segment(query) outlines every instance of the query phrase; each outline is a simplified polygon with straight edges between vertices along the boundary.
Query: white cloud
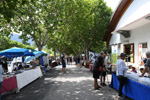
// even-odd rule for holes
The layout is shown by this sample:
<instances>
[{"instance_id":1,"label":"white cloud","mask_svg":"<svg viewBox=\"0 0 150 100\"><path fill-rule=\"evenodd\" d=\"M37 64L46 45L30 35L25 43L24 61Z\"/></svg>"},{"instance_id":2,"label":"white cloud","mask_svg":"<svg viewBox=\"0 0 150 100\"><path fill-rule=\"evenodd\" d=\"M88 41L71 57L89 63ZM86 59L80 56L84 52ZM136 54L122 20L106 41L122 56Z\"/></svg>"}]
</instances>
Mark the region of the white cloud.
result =
<instances>
[{"instance_id":1,"label":"white cloud","mask_svg":"<svg viewBox=\"0 0 150 100\"><path fill-rule=\"evenodd\" d=\"M103 0L106 2L107 6L111 7L113 11L115 11L119 4L121 0Z\"/></svg>"},{"instance_id":2,"label":"white cloud","mask_svg":"<svg viewBox=\"0 0 150 100\"><path fill-rule=\"evenodd\" d=\"M13 32L13 34L21 35L21 33L17 33Z\"/></svg>"}]
</instances>

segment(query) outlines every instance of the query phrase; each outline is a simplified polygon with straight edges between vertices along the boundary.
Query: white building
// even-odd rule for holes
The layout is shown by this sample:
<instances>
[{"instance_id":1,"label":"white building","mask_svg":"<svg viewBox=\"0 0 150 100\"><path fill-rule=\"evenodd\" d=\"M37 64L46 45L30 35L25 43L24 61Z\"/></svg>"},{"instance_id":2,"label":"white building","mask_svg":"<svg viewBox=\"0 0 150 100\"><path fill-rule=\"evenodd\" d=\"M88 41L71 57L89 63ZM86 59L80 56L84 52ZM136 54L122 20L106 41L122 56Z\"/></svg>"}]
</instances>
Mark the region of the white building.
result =
<instances>
[{"instance_id":1,"label":"white building","mask_svg":"<svg viewBox=\"0 0 150 100\"><path fill-rule=\"evenodd\" d=\"M148 50L150 50L150 0L122 0L118 6L112 17L111 21L109 25L108 31L107 31L104 39L107 41L107 45L111 46L113 50L112 49L112 53L117 53L118 56L121 52L123 52L129 55L129 58L125 60L127 61L128 60L129 62L134 63L137 65L140 65L141 63L141 59L146 56L145 55L144 53ZM114 48L114 44L115 46L117 48Z\"/></svg>"}]
</instances>

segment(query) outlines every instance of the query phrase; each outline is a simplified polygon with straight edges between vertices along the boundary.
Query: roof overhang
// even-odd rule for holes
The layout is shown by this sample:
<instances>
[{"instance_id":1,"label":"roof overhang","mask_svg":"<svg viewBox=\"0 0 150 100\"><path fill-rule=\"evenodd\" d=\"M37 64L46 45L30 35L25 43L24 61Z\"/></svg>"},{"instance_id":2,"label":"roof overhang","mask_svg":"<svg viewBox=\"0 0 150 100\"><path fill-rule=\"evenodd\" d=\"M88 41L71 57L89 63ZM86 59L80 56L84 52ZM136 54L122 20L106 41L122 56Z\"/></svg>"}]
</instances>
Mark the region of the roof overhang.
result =
<instances>
[{"instance_id":1,"label":"roof overhang","mask_svg":"<svg viewBox=\"0 0 150 100\"><path fill-rule=\"evenodd\" d=\"M112 34L119 33L123 32L122 31L126 32L137 28L150 23L150 14L148 14L130 23L123 27L119 28L119 29L112 32Z\"/></svg>"},{"instance_id":2,"label":"roof overhang","mask_svg":"<svg viewBox=\"0 0 150 100\"><path fill-rule=\"evenodd\" d=\"M110 22L107 30L103 40L106 41L107 41L107 47L109 44L109 42L112 35L111 32L113 32L115 29L118 23L125 12L130 5L133 1L134 0L122 0L115 12Z\"/></svg>"}]
</instances>

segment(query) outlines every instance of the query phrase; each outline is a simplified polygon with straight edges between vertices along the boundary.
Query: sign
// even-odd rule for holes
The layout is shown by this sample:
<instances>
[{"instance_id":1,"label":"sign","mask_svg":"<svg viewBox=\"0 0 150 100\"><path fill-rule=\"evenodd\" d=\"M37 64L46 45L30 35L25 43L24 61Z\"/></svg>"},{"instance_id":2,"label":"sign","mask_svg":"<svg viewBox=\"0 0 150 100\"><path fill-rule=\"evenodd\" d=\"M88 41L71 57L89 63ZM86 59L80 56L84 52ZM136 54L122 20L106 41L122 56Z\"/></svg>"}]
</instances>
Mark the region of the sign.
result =
<instances>
[{"instance_id":1,"label":"sign","mask_svg":"<svg viewBox=\"0 0 150 100\"><path fill-rule=\"evenodd\" d=\"M142 44L139 44L138 47L138 64L141 64L142 58Z\"/></svg>"},{"instance_id":2,"label":"sign","mask_svg":"<svg viewBox=\"0 0 150 100\"><path fill-rule=\"evenodd\" d=\"M146 52L148 51L147 47L147 43L140 43L138 46L138 63L141 64L142 64L142 59L145 58L146 58ZM144 46L144 44L145 44L145 45Z\"/></svg>"},{"instance_id":3,"label":"sign","mask_svg":"<svg viewBox=\"0 0 150 100\"><path fill-rule=\"evenodd\" d=\"M111 64L116 64L118 57L118 45L112 45L111 48L112 55L111 56Z\"/></svg>"},{"instance_id":4,"label":"sign","mask_svg":"<svg viewBox=\"0 0 150 100\"><path fill-rule=\"evenodd\" d=\"M118 53L118 45L112 45L112 54L117 53Z\"/></svg>"}]
</instances>

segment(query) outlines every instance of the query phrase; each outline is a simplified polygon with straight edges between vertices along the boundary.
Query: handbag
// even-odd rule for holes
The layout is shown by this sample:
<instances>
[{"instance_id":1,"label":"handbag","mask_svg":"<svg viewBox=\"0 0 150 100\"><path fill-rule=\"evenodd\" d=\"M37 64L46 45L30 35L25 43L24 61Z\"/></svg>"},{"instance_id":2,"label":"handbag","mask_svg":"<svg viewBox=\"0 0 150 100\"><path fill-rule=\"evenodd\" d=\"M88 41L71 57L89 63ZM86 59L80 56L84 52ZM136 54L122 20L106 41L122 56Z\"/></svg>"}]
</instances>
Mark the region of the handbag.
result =
<instances>
[{"instance_id":1,"label":"handbag","mask_svg":"<svg viewBox=\"0 0 150 100\"><path fill-rule=\"evenodd\" d=\"M103 68L100 66L98 70L98 71L102 72L100 71L103 71Z\"/></svg>"}]
</instances>

